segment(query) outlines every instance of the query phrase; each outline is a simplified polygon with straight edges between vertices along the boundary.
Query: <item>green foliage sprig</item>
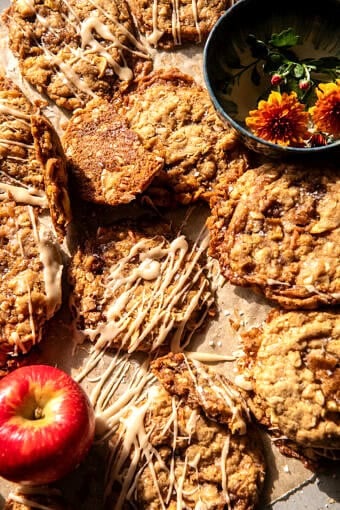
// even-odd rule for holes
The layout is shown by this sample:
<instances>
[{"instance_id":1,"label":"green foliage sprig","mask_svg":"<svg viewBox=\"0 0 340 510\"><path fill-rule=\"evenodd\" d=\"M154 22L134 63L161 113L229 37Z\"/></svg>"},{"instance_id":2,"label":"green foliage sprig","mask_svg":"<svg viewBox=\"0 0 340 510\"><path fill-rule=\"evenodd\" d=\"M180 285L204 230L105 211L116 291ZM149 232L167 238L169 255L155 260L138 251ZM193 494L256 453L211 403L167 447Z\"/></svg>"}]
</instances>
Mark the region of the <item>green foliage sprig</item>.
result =
<instances>
[{"instance_id":1,"label":"green foliage sprig","mask_svg":"<svg viewBox=\"0 0 340 510\"><path fill-rule=\"evenodd\" d=\"M244 65L235 62L234 68L240 69L236 74L226 76L229 83L239 78L246 70L251 69L251 79L254 85L259 85L261 81L260 65L263 71L270 76L270 88L278 91L281 93L285 92L289 93L295 91L299 100L309 105L314 103L316 99L315 94L315 88L319 83L327 81L334 81L340 77L340 58L336 57L309 58L299 59L293 49L297 45L301 44L301 40L300 36L296 34L292 28L287 28L281 32L272 34L268 41L262 41L252 34L248 34L247 41L251 54L254 59L251 63ZM268 96L268 91L264 91L264 96Z\"/></svg>"}]
</instances>

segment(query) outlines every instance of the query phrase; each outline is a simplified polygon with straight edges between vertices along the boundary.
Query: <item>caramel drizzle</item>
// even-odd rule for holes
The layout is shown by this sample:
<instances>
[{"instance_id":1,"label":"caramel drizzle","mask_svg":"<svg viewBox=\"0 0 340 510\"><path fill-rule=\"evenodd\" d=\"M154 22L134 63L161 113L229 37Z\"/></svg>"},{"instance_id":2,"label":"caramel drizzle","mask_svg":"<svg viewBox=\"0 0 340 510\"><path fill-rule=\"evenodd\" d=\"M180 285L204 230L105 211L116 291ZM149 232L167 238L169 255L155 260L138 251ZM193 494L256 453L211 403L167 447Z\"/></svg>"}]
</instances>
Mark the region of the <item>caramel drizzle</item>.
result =
<instances>
[{"instance_id":1,"label":"caramel drizzle","mask_svg":"<svg viewBox=\"0 0 340 510\"><path fill-rule=\"evenodd\" d=\"M105 290L102 304L106 321L93 329L88 328L83 331L95 344L97 349L108 346L118 337L120 345L124 348L128 347L128 352L133 352L139 348L141 344L151 336L152 340L151 351L155 350L165 341L172 330L176 328L172 341L179 351L185 327L193 312L197 307L200 300L210 305L212 297L207 288L208 282L203 278L199 288L194 289L195 293L191 301L187 304L180 321L174 317L172 313L178 305L192 289L201 276L204 268L197 269L197 263L207 246L207 237L190 251L189 246L184 236L179 236L166 247L165 243L151 249L147 239L142 239L134 245L127 256L119 260L117 264L112 267L105 285ZM136 290L143 281L154 281L149 296L142 295L136 299ZM129 264L134 258L139 258L139 265L132 271L127 270ZM130 309L126 310L127 303L131 304Z\"/></svg>"}]
</instances>

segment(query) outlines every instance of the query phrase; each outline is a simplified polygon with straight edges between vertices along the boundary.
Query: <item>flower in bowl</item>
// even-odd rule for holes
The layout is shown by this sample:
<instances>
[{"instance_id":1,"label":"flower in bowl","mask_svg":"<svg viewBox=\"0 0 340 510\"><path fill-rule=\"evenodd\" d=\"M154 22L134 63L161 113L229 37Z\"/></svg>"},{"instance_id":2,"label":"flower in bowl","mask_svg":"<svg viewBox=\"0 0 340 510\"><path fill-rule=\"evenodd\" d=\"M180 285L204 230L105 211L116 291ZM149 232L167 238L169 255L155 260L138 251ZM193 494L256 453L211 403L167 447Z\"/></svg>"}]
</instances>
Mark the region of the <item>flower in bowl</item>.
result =
<instances>
[{"instance_id":1,"label":"flower in bowl","mask_svg":"<svg viewBox=\"0 0 340 510\"><path fill-rule=\"evenodd\" d=\"M204 76L212 101L221 117L237 129L248 146L267 155L327 153L340 148L340 28L336 21L340 16L340 2L336 0L325 0L321 6L302 0L298 3L293 0L286 0L285 5L274 4L268 0L240 0L217 21L208 39L204 51Z\"/></svg>"}]
</instances>

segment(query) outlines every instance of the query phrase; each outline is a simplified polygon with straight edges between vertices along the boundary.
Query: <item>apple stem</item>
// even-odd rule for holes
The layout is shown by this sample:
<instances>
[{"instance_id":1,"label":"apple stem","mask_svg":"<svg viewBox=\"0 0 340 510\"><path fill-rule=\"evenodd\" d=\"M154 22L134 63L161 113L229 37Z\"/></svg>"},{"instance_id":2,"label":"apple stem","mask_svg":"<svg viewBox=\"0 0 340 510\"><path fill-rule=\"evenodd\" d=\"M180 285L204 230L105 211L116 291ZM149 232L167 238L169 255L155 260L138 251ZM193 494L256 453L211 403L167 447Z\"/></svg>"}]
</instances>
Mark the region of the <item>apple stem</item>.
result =
<instances>
[{"instance_id":1,"label":"apple stem","mask_svg":"<svg viewBox=\"0 0 340 510\"><path fill-rule=\"evenodd\" d=\"M35 420L42 419L44 417L43 410L41 407L36 407L34 410L33 419Z\"/></svg>"}]
</instances>

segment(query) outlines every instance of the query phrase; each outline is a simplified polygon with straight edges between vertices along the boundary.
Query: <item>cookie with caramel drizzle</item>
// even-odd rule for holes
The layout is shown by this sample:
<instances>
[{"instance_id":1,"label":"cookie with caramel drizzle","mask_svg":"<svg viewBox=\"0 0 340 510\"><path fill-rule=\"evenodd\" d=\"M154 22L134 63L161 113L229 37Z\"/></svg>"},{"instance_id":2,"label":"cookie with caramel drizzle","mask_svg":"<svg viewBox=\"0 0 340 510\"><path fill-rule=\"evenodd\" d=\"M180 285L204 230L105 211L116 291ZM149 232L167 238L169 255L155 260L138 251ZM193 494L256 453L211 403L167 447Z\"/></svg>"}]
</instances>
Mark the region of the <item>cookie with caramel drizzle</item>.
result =
<instances>
[{"instance_id":1,"label":"cookie with caramel drizzle","mask_svg":"<svg viewBox=\"0 0 340 510\"><path fill-rule=\"evenodd\" d=\"M262 442L249 420L247 408L241 396L225 377L219 376L200 363L190 361L182 354L170 354L153 362L150 367L155 377L146 384L138 400L129 404L121 411L116 411L116 421L112 415L110 420L117 425L111 440L112 453L108 481L113 493L112 506L118 510L129 502L136 507L150 509L171 508L249 510L255 507L262 489L265 475L265 465ZM219 408L218 419L216 413Z\"/></svg>"},{"instance_id":2,"label":"cookie with caramel drizzle","mask_svg":"<svg viewBox=\"0 0 340 510\"><path fill-rule=\"evenodd\" d=\"M97 96L111 97L114 88L125 85L133 79L135 73L146 71L150 64L148 52L138 39L127 4L124 0L88 0L80 2L73 0L26 1L14 0L4 14L3 19L8 28L10 48L18 59L21 72L25 79L41 93L45 94L59 106L71 111L86 104L88 100Z\"/></svg>"},{"instance_id":3,"label":"cookie with caramel drizzle","mask_svg":"<svg viewBox=\"0 0 340 510\"><path fill-rule=\"evenodd\" d=\"M138 226L131 224L102 227L92 236L83 243L75 254L70 266L69 275L73 289L74 303L79 317L78 326L95 344L98 349L105 347L118 348L130 352L137 350L149 352L156 351L166 345L169 349L169 342L176 351L187 342L197 328L202 324L214 301L214 295L208 275L209 271L205 257L207 242L206 237L192 244L184 235L171 235L168 225L153 222L147 223L141 221Z\"/></svg>"}]
</instances>

